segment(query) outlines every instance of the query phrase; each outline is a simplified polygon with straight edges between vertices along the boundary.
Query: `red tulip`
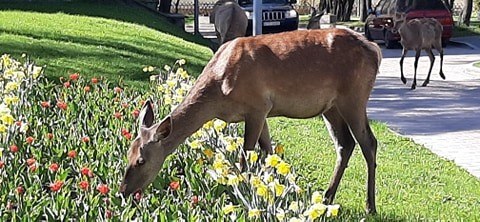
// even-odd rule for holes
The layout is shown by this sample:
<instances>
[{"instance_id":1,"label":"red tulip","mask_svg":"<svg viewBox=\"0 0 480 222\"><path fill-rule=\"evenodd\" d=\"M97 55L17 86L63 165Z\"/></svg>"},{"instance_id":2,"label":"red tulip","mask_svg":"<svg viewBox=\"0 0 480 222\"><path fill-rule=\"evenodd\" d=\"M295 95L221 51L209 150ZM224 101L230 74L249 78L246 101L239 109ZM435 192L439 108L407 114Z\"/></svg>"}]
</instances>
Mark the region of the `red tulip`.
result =
<instances>
[{"instance_id":1,"label":"red tulip","mask_svg":"<svg viewBox=\"0 0 480 222\"><path fill-rule=\"evenodd\" d=\"M2 169L4 167L5 163L4 162L0 160L0 169Z\"/></svg>"},{"instance_id":2,"label":"red tulip","mask_svg":"<svg viewBox=\"0 0 480 222\"><path fill-rule=\"evenodd\" d=\"M199 204L198 203L199 201L198 196L194 195L193 197L192 195L191 202L193 205Z\"/></svg>"},{"instance_id":3,"label":"red tulip","mask_svg":"<svg viewBox=\"0 0 480 222\"><path fill-rule=\"evenodd\" d=\"M98 185L97 189L101 194L106 195L110 190L108 186L109 185L103 184L99 184L101 185Z\"/></svg>"},{"instance_id":4,"label":"red tulip","mask_svg":"<svg viewBox=\"0 0 480 222\"><path fill-rule=\"evenodd\" d=\"M28 166L30 166L36 163L35 157L34 159L33 157L28 159L27 160L26 162Z\"/></svg>"},{"instance_id":5,"label":"red tulip","mask_svg":"<svg viewBox=\"0 0 480 222\"><path fill-rule=\"evenodd\" d=\"M50 140L52 140L54 136L52 133L47 133L47 138Z\"/></svg>"},{"instance_id":6,"label":"red tulip","mask_svg":"<svg viewBox=\"0 0 480 222\"><path fill-rule=\"evenodd\" d=\"M93 172L87 167L83 167L80 171L82 175L90 177L93 177Z\"/></svg>"},{"instance_id":7,"label":"red tulip","mask_svg":"<svg viewBox=\"0 0 480 222\"><path fill-rule=\"evenodd\" d=\"M59 168L59 165L56 163L52 163L49 167L49 169L53 172L57 172Z\"/></svg>"},{"instance_id":8,"label":"red tulip","mask_svg":"<svg viewBox=\"0 0 480 222\"><path fill-rule=\"evenodd\" d=\"M74 150L70 150L67 154L68 157L72 159L73 159L77 156L77 152Z\"/></svg>"},{"instance_id":9,"label":"red tulip","mask_svg":"<svg viewBox=\"0 0 480 222\"><path fill-rule=\"evenodd\" d=\"M55 183L51 183L50 186L49 185L51 191L55 192L59 191L62 187L64 182L62 181L57 180Z\"/></svg>"},{"instance_id":10,"label":"red tulip","mask_svg":"<svg viewBox=\"0 0 480 222\"><path fill-rule=\"evenodd\" d=\"M132 111L132 115L136 118L139 116L140 112L139 110L135 109L136 110Z\"/></svg>"},{"instance_id":11,"label":"red tulip","mask_svg":"<svg viewBox=\"0 0 480 222\"><path fill-rule=\"evenodd\" d=\"M16 192L20 195L24 193L25 191L25 190L22 186L18 186L16 189Z\"/></svg>"},{"instance_id":12,"label":"red tulip","mask_svg":"<svg viewBox=\"0 0 480 222\"><path fill-rule=\"evenodd\" d=\"M105 213L105 217L108 219L112 218L113 214L112 211L108 210L106 210Z\"/></svg>"},{"instance_id":13,"label":"red tulip","mask_svg":"<svg viewBox=\"0 0 480 222\"><path fill-rule=\"evenodd\" d=\"M78 80L79 76L79 73L74 73L70 75L70 80L74 81Z\"/></svg>"},{"instance_id":14,"label":"red tulip","mask_svg":"<svg viewBox=\"0 0 480 222\"><path fill-rule=\"evenodd\" d=\"M57 107L58 107L63 110L66 110L68 107L66 103L64 102L58 101L57 103Z\"/></svg>"},{"instance_id":15,"label":"red tulip","mask_svg":"<svg viewBox=\"0 0 480 222\"><path fill-rule=\"evenodd\" d=\"M175 190L179 189L180 185L181 184L177 181L172 181L169 186L171 190L175 191Z\"/></svg>"},{"instance_id":16,"label":"red tulip","mask_svg":"<svg viewBox=\"0 0 480 222\"><path fill-rule=\"evenodd\" d=\"M91 81L93 84L96 84L100 81L96 78L92 78Z\"/></svg>"},{"instance_id":17,"label":"red tulip","mask_svg":"<svg viewBox=\"0 0 480 222\"><path fill-rule=\"evenodd\" d=\"M14 153L18 152L19 149L18 146L17 146L14 144L10 146L10 151Z\"/></svg>"},{"instance_id":18,"label":"red tulip","mask_svg":"<svg viewBox=\"0 0 480 222\"><path fill-rule=\"evenodd\" d=\"M45 108L49 108L50 106L50 102L48 101L42 101L41 103L41 107Z\"/></svg>"},{"instance_id":19,"label":"red tulip","mask_svg":"<svg viewBox=\"0 0 480 222\"><path fill-rule=\"evenodd\" d=\"M82 142L87 143L91 140L90 139L88 136L84 136L83 138L82 136Z\"/></svg>"},{"instance_id":20,"label":"red tulip","mask_svg":"<svg viewBox=\"0 0 480 222\"><path fill-rule=\"evenodd\" d=\"M118 87L114 87L114 92L119 93L120 93L124 90L122 88Z\"/></svg>"},{"instance_id":21,"label":"red tulip","mask_svg":"<svg viewBox=\"0 0 480 222\"><path fill-rule=\"evenodd\" d=\"M130 105L127 103L123 103L120 105L124 108L126 108Z\"/></svg>"},{"instance_id":22,"label":"red tulip","mask_svg":"<svg viewBox=\"0 0 480 222\"><path fill-rule=\"evenodd\" d=\"M30 136L26 138L26 142L29 144L32 144L33 143L35 139L32 137Z\"/></svg>"},{"instance_id":23,"label":"red tulip","mask_svg":"<svg viewBox=\"0 0 480 222\"><path fill-rule=\"evenodd\" d=\"M89 182L87 181L81 181L79 184L80 189L84 190L88 190L89 186Z\"/></svg>"},{"instance_id":24,"label":"red tulip","mask_svg":"<svg viewBox=\"0 0 480 222\"><path fill-rule=\"evenodd\" d=\"M63 84L65 88L70 88L71 85L70 82L66 81L68 82L64 82Z\"/></svg>"},{"instance_id":25,"label":"red tulip","mask_svg":"<svg viewBox=\"0 0 480 222\"><path fill-rule=\"evenodd\" d=\"M84 89L85 92L90 92L90 86L85 86Z\"/></svg>"},{"instance_id":26,"label":"red tulip","mask_svg":"<svg viewBox=\"0 0 480 222\"><path fill-rule=\"evenodd\" d=\"M122 118L122 114L119 112L115 112L114 115L115 118L120 119Z\"/></svg>"}]
</instances>

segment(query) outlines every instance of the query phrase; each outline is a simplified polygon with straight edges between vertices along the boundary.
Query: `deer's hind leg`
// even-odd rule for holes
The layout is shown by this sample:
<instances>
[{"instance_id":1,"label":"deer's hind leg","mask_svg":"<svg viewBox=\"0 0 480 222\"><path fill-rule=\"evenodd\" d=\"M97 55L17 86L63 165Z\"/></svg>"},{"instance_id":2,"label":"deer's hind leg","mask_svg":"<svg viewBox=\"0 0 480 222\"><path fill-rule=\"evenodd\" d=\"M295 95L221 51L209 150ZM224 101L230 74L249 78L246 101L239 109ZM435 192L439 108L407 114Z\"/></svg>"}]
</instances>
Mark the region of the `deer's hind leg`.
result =
<instances>
[{"instance_id":1,"label":"deer's hind leg","mask_svg":"<svg viewBox=\"0 0 480 222\"><path fill-rule=\"evenodd\" d=\"M414 77L413 82L411 88L412 90L417 88L416 87L417 83L416 82L417 71L419 56L420 58L421 49L416 49L415 59L414 64Z\"/></svg>"},{"instance_id":2,"label":"deer's hind leg","mask_svg":"<svg viewBox=\"0 0 480 222\"><path fill-rule=\"evenodd\" d=\"M425 51L428 55L430 60L430 66L429 71L427 77L422 85L424 87L428 85L430 80L431 72L434 64L435 58L433 54L431 47L430 49L425 49Z\"/></svg>"},{"instance_id":3,"label":"deer's hind leg","mask_svg":"<svg viewBox=\"0 0 480 222\"><path fill-rule=\"evenodd\" d=\"M446 77L445 76L443 72L443 58L444 52L441 41L441 37L440 40L436 42L433 46L439 53L440 55L440 70L439 74L441 78L445 80Z\"/></svg>"},{"instance_id":4,"label":"deer's hind leg","mask_svg":"<svg viewBox=\"0 0 480 222\"><path fill-rule=\"evenodd\" d=\"M401 76L401 80L405 85L406 83L407 82L405 76L404 78L403 67L403 62L406 55L408 51L405 47L404 49L403 47L402 54L400 61Z\"/></svg>"},{"instance_id":5,"label":"deer's hind leg","mask_svg":"<svg viewBox=\"0 0 480 222\"><path fill-rule=\"evenodd\" d=\"M355 142L350 132L349 128L347 124L339 112L336 107L332 107L332 108L323 114L323 117L331 137L334 143L337 155L336 165L330 182L324 196L324 204L330 204L333 202L338 186L346 168L353 151L355 144Z\"/></svg>"},{"instance_id":6,"label":"deer's hind leg","mask_svg":"<svg viewBox=\"0 0 480 222\"><path fill-rule=\"evenodd\" d=\"M367 181L367 192L366 209L367 213L376 213L375 194L375 185L376 163L377 141L370 127L366 113L366 105L361 106L355 106L355 101L350 103L345 103L341 110L346 110L346 112L342 112L342 115L349 126L352 133L356 140L359 144L361 148L362 152L367 164L367 172L368 176ZM351 107L357 107L357 109L351 109Z\"/></svg>"}]
</instances>

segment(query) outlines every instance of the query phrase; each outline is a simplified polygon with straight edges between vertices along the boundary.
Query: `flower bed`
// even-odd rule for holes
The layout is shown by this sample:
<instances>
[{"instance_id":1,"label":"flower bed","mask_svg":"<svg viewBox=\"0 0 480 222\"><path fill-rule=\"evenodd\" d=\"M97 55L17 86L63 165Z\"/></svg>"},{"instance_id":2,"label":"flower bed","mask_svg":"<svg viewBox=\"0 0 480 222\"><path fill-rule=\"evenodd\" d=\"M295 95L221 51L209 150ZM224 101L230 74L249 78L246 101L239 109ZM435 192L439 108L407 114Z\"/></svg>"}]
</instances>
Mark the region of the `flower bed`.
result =
<instances>
[{"instance_id":1,"label":"flower bed","mask_svg":"<svg viewBox=\"0 0 480 222\"><path fill-rule=\"evenodd\" d=\"M295 221L326 219L337 215L339 205L322 205L322 196L320 192L298 187L294 168L282 159L283 147L277 143L274 155L266 155L257 150L245 154L241 149L243 142L241 126L217 120L208 122L182 145L167 159L161 172L146 192L131 198L124 198L118 194L119 185L126 165L126 152L137 130L136 118L144 101L150 99L156 103L158 119L163 117L182 100L195 81L182 67L184 60L178 60L172 67L166 66L161 69L149 66L144 68L144 72L157 73L151 77L151 88L141 93L123 86L121 81L113 83L101 78L84 79L80 73L73 73L60 84L53 84L43 77L43 69L24 57L19 62L4 54L1 58L0 89L0 197L1 202L0 217L5 221L14 219L51 220L77 219L83 221L109 218L124 221L133 219L169 221L181 219L206 221L221 218L226 220ZM242 172L237 167L238 155L246 155L248 162L246 171Z\"/></svg>"}]
</instances>

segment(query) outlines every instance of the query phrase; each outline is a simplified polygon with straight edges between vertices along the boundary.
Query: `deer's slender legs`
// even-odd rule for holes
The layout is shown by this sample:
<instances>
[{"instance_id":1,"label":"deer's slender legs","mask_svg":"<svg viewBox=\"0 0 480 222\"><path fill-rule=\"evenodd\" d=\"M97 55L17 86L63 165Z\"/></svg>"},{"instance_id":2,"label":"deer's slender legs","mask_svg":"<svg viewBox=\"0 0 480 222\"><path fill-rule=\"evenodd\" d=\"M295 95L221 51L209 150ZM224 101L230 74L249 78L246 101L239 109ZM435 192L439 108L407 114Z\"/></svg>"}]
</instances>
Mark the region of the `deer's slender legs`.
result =
<instances>
[{"instance_id":1,"label":"deer's slender legs","mask_svg":"<svg viewBox=\"0 0 480 222\"><path fill-rule=\"evenodd\" d=\"M272 154L273 152L273 150L271 144L271 140L268 127L267 121L265 121L260 135L259 142L258 140L261 149L268 154Z\"/></svg>"},{"instance_id":2,"label":"deer's slender legs","mask_svg":"<svg viewBox=\"0 0 480 222\"><path fill-rule=\"evenodd\" d=\"M331 204L335 196L337 189L346 167L352 154L355 144L355 142L350 132L347 124L342 117L338 111L337 108L333 107L323 115L323 116L331 137L334 142L337 154L337 159L336 164L331 180L327 189L324 196L324 204Z\"/></svg>"},{"instance_id":3,"label":"deer's slender legs","mask_svg":"<svg viewBox=\"0 0 480 222\"><path fill-rule=\"evenodd\" d=\"M406 83L407 82L405 76L404 78L403 68L403 64L404 58L406 55L408 51L405 47L404 49L403 47L402 54L400 61L401 76L401 80L405 85Z\"/></svg>"},{"instance_id":4,"label":"deer's slender legs","mask_svg":"<svg viewBox=\"0 0 480 222\"><path fill-rule=\"evenodd\" d=\"M413 82L411 88L412 90L415 89L417 84L416 83L416 78L417 72L418 62L420 55L421 51L420 49L416 49L415 59L414 66L414 77Z\"/></svg>"},{"instance_id":5,"label":"deer's slender legs","mask_svg":"<svg viewBox=\"0 0 480 222\"><path fill-rule=\"evenodd\" d=\"M443 72L443 59L444 51L442 47L441 48L441 43L440 46L437 48L436 46L437 51L439 51L440 55L440 70L439 74L442 79L445 79L446 78Z\"/></svg>"},{"instance_id":6,"label":"deer's slender legs","mask_svg":"<svg viewBox=\"0 0 480 222\"><path fill-rule=\"evenodd\" d=\"M259 110L250 112L251 114L245 117L245 125L244 144L243 148L245 152L246 151L253 150L256 144L259 140L263 133L262 143L265 144L265 136L268 136L268 128L265 129L266 131L266 134L263 127L266 125L266 118L268 111L263 112ZM246 162L245 155L241 155L240 160L240 165L242 169L246 169Z\"/></svg>"},{"instance_id":7,"label":"deer's slender legs","mask_svg":"<svg viewBox=\"0 0 480 222\"><path fill-rule=\"evenodd\" d=\"M350 115L344 115L347 123L349 124L351 131L358 142L361 148L362 152L367 164L367 171L368 175L367 184L367 194L366 209L368 213L376 213L375 196L375 179L376 163L377 141L369 125L368 120L365 109L362 111L358 111L349 112Z\"/></svg>"},{"instance_id":8,"label":"deer's slender legs","mask_svg":"<svg viewBox=\"0 0 480 222\"><path fill-rule=\"evenodd\" d=\"M431 72L434 64L435 58L433 54L431 47L430 49L425 49L425 51L428 55L430 60L430 66L429 71L427 77L422 85L424 87L428 85L429 84Z\"/></svg>"}]
</instances>

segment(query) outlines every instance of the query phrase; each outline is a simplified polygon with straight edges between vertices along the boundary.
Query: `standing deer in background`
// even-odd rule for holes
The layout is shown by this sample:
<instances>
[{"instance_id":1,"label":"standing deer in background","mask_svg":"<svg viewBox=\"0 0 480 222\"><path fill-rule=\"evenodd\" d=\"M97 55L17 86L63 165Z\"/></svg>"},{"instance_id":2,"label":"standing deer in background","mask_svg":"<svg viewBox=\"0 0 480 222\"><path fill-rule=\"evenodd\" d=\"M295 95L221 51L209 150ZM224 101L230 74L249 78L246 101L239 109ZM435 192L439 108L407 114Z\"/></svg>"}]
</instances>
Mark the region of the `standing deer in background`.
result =
<instances>
[{"instance_id":1,"label":"standing deer in background","mask_svg":"<svg viewBox=\"0 0 480 222\"><path fill-rule=\"evenodd\" d=\"M427 86L430 80L431 73L435 59L432 51L432 47L436 49L440 54L440 70L439 74L442 79L446 79L442 69L443 65L443 60L442 35L443 27L435 18L423 18L406 21L406 14L396 12L393 30L395 33L397 30L401 37L400 42L403 48L402 52L402 56L400 60L401 76L401 81L405 84L407 82L403 72L403 61L405 56L409 50L416 50L414 66L414 78L411 89L416 89L416 78L418 61L422 48L428 54L430 61L430 68L427 77L422 86Z\"/></svg>"},{"instance_id":2,"label":"standing deer in background","mask_svg":"<svg viewBox=\"0 0 480 222\"><path fill-rule=\"evenodd\" d=\"M310 17L306 28L309 29L319 29L321 28L320 21L321 17L325 14L326 10L326 9L321 12L317 14L317 10L315 7L311 7L311 15Z\"/></svg>"},{"instance_id":3,"label":"standing deer in background","mask_svg":"<svg viewBox=\"0 0 480 222\"><path fill-rule=\"evenodd\" d=\"M216 117L227 122L245 121L244 150L253 150L257 141L264 152L273 153L266 118L280 116L295 118L308 118L322 115L335 145L337 153L337 160L333 175L324 198L325 204L331 204L357 140L367 163L368 174L366 211L371 213L375 213L375 176L377 141L370 128L366 111L367 103L374 84L381 60L381 51L377 44L368 41L362 35L346 29L321 29L323 30L297 31L243 38L239 38L222 45L207 65L186 97L170 114L159 123L154 124L152 104L148 101L141 110L139 136L133 141L128 154L128 166L120 190L125 195L140 192L155 179L165 160L186 138L196 131L206 122Z\"/></svg>"},{"instance_id":4,"label":"standing deer in background","mask_svg":"<svg viewBox=\"0 0 480 222\"><path fill-rule=\"evenodd\" d=\"M210 23L214 23L216 34L220 46L224 43L232 40L238 37L245 37L248 23L248 19L245 13L235 0L221 0L216 2L210 15Z\"/></svg>"}]
</instances>

